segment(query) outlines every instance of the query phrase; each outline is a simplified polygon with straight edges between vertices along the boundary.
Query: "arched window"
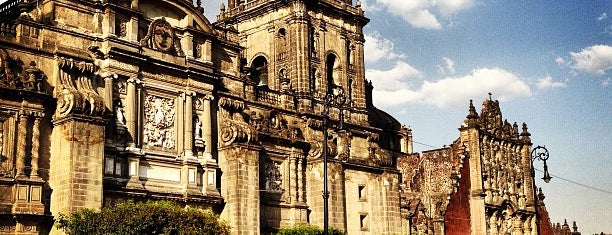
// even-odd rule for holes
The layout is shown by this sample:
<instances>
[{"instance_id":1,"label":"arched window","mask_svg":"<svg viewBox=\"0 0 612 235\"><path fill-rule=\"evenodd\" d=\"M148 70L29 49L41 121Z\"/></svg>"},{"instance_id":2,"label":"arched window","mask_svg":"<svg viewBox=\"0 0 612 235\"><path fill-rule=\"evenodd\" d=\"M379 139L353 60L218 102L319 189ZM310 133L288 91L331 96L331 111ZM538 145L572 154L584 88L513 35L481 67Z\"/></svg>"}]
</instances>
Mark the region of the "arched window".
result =
<instances>
[{"instance_id":1,"label":"arched window","mask_svg":"<svg viewBox=\"0 0 612 235\"><path fill-rule=\"evenodd\" d=\"M327 55L326 62L326 71L327 91L329 92L334 88L337 86L341 86L340 79L340 65L339 60L335 54L331 53Z\"/></svg>"},{"instance_id":2,"label":"arched window","mask_svg":"<svg viewBox=\"0 0 612 235\"><path fill-rule=\"evenodd\" d=\"M276 60L285 60L287 56L286 57L287 51L287 44L286 31L284 28L280 28L278 31L277 35L276 44L277 57Z\"/></svg>"},{"instance_id":3,"label":"arched window","mask_svg":"<svg viewBox=\"0 0 612 235\"><path fill-rule=\"evenodd\" d=\"M263 56L257 56L253 61L251 64L251 79L256 82L258 87L268 87L268 63L267 59Z\"/></svg>"}]
</instances>

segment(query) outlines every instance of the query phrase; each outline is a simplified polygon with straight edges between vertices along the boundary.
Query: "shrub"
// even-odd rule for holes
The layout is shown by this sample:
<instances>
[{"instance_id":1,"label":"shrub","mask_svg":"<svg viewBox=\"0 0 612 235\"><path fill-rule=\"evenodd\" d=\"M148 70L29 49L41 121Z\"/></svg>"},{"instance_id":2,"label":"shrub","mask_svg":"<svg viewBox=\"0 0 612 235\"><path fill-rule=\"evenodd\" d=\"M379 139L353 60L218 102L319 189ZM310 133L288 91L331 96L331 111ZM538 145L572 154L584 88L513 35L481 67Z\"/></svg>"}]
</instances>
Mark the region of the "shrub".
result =
<instances>
[{"instance_id":1,"label":"shrub","mask_svg":"<svg viewBox=\"0 0 612 235\"><path fill-rule=\"evenodd\" d=\"M277 235L323 235L323 229L320 228L316 226L307 224L302 224L291 227L280 229L278 233L275 234ZM330 228L328 232L329 232L330 235L346 235L346 233L339 230L335 228Z\"/></svg>"},{"instance_id":2,"label":"shrub","mask_svg":"<svg viewBox=\"0 0 612 235\"><path fill-rule=\"evenodd\" d=\"M90 209L82 209L67 215L60 214L55 223L58 228L69 234L77 235L86 234L188 234L215 234L224 235L229 234L229 226L218 218L212 211L192 208L183 208L170 202L160 202L133 203L131 202L118 204L114 206L105 207L98 211Z\"/></svg>"}]
</instances>

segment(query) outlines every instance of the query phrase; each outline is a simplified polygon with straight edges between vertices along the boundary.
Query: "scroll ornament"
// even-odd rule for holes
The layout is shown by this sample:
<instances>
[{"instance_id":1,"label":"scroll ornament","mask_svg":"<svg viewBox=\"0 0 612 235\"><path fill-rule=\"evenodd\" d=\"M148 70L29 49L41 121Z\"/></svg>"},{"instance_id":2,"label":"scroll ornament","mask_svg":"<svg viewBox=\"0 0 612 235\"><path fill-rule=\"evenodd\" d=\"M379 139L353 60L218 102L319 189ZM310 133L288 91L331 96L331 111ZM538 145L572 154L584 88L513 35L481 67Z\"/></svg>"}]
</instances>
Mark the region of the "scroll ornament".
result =
<instances>
[{"instance_id":1,"label":"scroll ornament","mask_svg":"<svg viewBox=\"0 0 612 235\"><path fill-rule=\"evenodd\" d=\"M57 118L65 117L71 114L83 114L93 116L101 116L105 114L106 110L103 99L95 90L96 68L94 64L61 57L57 57L59 68L59 87L57 96L58 104L56 115Z\"/></svg>"},{"instance_id":2,"label":"scroll ornament","mask_svg":"<svg viewBox=\"0 0 612 235\"><path fill-rule=\"evenodd\" d=\"M221 111L222 119L221 117L220 139L226 146L235 143L250 143L257 140L258 135L257 130L246 122L243 111L244 111L245 106L243 102L222 97L219 101L219 106L221 107Z\"/></svg>"}]
</instances>

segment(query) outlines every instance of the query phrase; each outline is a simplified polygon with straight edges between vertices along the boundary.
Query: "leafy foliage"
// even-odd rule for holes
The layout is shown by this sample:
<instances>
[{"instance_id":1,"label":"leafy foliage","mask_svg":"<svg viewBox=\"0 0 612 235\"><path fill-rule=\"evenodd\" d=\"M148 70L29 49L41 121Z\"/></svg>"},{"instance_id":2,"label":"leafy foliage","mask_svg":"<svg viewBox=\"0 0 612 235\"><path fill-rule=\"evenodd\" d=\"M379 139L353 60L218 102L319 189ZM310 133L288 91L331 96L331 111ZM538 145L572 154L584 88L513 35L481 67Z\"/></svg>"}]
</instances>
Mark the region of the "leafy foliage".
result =
<instances>
[{"instance_id":1,"label":"leafy foliage","mask_svg":"<svg viewBox=\"0 0 612 235\"><path fill-rule=\"evenodd\" d=\"M278 233L275 234L277 235L323 235L323 229L320 228L316 226L307 224L301 224L293 227L285 228L280 229ZM328 231L330 235L346 235L346 233L339 230L335 228L330 228L329 231Z\"/></svg>"},{"instance_id":2,"label":"leafy foliage","mask_svg":"<svg viewBox=\"0 0 612 235\"><path fill-rule=\"evenodd\" d=\"M183 208L170 202L157 202L135 203L130 202L102 208L100 211L89 209L83 209L73 212L69 215L64 215L60 214L55 224L60 229L69 234L75 235L88 234L185 234L193 235L200 234L215 234L224 235L229 234L229 226L218 218L212 211L193 208Z\"/></svg>"}]
</instances>

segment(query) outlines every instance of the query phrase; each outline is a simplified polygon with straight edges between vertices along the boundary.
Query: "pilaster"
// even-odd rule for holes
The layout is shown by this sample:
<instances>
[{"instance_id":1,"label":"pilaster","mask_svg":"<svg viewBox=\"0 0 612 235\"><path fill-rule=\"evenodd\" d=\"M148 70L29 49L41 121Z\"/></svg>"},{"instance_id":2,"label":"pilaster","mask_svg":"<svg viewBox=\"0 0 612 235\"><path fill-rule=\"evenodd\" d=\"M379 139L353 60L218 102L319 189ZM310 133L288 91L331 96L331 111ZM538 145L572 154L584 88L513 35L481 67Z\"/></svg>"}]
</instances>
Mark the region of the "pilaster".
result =
<instances>
[{"instance_id":1,"label":"pilaster","mask_svg":"<svg viewBox=\"0 0 612 235\"><path fill-rule=\"evenodd\" d=\"M461 141L467 145L467 151L469 155L470 183L471 186L469 198L470 212L470 220L471 232L475 234L485 234L487 230L486 229L485 197L485 194L483 186L481 153L480 152L479 131L476 127L469 126L460 129Z\"/></svg>"},{"instance_id":2,"label":"pilaster","mask_svg":"<svg viewBox=\"0 0 612 235\"><path fill-rule=\"evenodd\" d=\"M223 172L221 182L222 187L221 194L226 203L223 211L221 217L229 222L232 229L232 234L260 234L260 209L259 154L262 148L251 145L237 143L222 147L219 151L219 155L221 171Z\"/></svg>"},{"instance_id":3,"label":"pilaster","mask_svg":"<svg viewBox=\"0 0 612 235\"><path fill-rule=\"evenodd\" d=\"M51 212L54 216L60 213L66 214L82 208L100 208L102 205L103 166L104 152L104 131L105 123L99 118L76 115L71 115L63 118L54 120L53 124L51 154L51 161L49 185L53 191L51 195ZM55 230L51 233L60 233Z\"/></svg>"}]
</instances>

